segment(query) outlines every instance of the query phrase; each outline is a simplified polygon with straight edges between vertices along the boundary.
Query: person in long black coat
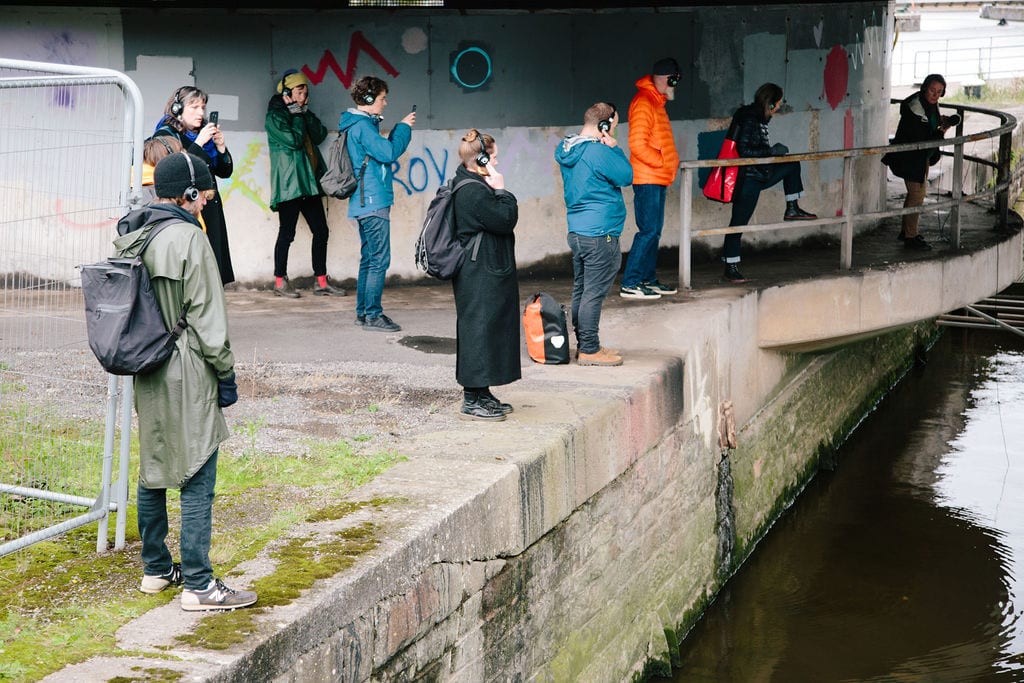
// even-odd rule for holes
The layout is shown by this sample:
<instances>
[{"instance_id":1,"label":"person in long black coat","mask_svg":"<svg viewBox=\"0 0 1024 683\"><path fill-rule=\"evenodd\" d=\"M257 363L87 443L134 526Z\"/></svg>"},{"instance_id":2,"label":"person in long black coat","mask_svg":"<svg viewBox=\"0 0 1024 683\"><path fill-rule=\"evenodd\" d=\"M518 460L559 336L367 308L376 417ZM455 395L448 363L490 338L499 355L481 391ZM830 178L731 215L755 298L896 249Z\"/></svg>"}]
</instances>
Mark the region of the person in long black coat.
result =
<instances>
[{"instance_id":1,"label":"person in long black coat","mask_svg":"<svg viewBox=\"0 0 1024 683\"><path fill-rule=\"evenodd\" d=\"M959 119L941 115L938 108L938 101L945 93L946 81L940 74L930 74L925 78L919 91L910 95L901 103L899 123L892 144L929 141L943 138L949 127L955 126ZM892 170L893 174L905 181L907 192L904 208L922 206L926 195L926 185L929 167L939 161L940 149L934 148L899 152L890 152L882 157L882 162ZM928 250L932 248L919 233L920 214L915 213L902 216L902 226L898 238L909 248Z\"/></svg>"},{"instance_id":2,"label":"person in long black coat","mask_svg":"<svg viewBox=\"0 0 1024 683\"><path fill-rule=\"evenodd\" d=\"M183 149L203 160L214 179L214 189L201 213L206 233L214 253L223 284L232 283L234 279L222 200L217 188L216 177L229 178L233 171L233 161L218 122L207 121L206 114L207 94L198 88L191 86L183 86L176 90L166 104L164 113L157 125L153 137L170 136L177 138Z\"/></svg>"},{"instance_id":3,"label":"person in long black coat","mask_svg":"<svg viewBox=\"0 0 1024 683\"><path fill-rule=\"evenodd\" d=\"M473 129L463 137L458 151L462 162L455 174L456 183L469 178L474 181L461 188L454 197L454 217L456 234L460 242L471 254L453 279L453 285L457 314L457 343L456 380L465 389L461 418L493 421L504 420L513 407L497 399L490 390L491 386L508 384L521 378L519 319L519 293L515 255L514 229L518 220L518 207L516 197L504 188L504 177L496 168L498 149L493 137Z\"/></svg>"}]
</instances>

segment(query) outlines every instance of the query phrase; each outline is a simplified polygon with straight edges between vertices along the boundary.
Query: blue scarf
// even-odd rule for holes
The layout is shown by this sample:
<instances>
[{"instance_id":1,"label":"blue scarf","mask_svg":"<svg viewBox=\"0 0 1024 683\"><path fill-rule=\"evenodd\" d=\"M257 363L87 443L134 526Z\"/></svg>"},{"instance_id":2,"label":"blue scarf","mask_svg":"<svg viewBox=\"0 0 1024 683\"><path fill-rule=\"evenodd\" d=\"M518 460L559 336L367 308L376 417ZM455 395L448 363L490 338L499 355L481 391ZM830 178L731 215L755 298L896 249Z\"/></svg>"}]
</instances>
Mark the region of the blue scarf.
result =
<instances>
[{"instance_id":1,"label":"blue scarf","mask_svg":"<svg viewBox=\"0 0 1024 683\"><path fill-rule=\"evenodd\" d=\"M219 155L216 145L212 137L202 148L209 158L211 170L216 167ZM168 123L171 118L165 114L160 120L154 130L154 132L158 131L162 128L167 128L173 132L177 133L176 129ZM191 142L195 142L198 136L198 131L194 132L186 130L180 133Z\"/></svg>"}]
</instances>

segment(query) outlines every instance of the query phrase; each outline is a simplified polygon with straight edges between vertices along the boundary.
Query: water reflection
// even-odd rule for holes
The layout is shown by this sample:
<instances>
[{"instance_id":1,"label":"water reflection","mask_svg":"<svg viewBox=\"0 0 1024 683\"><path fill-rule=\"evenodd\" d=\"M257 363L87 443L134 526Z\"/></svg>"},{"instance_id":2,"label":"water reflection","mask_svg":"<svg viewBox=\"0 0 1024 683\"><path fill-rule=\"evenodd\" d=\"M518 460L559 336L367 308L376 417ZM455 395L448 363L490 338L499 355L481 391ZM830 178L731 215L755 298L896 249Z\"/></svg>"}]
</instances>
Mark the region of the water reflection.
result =
<instances>
[{"instance_id":1,"label":"water reflection","mask_svg":"<svg viewBox=\"0 0 1024 683\"><path fill-rule=\"evenodd\" d=\"M882 403L841 450L836 472L822 472L733 578L681 647L682 667L674 681L1024 681L1024 639L1021 616L1021 559L1024 555L1024 369L1024 344L1007 334L949 329L929 354L927 367L912 372Z\"/></svg>"}]
</instances>

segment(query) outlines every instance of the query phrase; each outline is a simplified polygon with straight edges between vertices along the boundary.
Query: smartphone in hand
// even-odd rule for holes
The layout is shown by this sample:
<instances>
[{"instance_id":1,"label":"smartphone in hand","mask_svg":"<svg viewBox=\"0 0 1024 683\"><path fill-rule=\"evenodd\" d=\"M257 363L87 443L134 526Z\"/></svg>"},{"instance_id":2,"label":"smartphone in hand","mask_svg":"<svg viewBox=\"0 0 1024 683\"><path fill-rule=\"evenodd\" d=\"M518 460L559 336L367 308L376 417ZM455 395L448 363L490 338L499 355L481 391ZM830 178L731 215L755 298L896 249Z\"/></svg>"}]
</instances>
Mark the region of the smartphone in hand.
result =
<instances>
[{"instance_id":1,"label":"smartphone in hand","mask_svg":"<svg viewBox=\"0 0 1024 683\"><path fill-rule=\"evenodd\" d=\"M209 117L209 122L215 125L219 125L219 111L211 111Z\"/></svg>"}]
</instances>

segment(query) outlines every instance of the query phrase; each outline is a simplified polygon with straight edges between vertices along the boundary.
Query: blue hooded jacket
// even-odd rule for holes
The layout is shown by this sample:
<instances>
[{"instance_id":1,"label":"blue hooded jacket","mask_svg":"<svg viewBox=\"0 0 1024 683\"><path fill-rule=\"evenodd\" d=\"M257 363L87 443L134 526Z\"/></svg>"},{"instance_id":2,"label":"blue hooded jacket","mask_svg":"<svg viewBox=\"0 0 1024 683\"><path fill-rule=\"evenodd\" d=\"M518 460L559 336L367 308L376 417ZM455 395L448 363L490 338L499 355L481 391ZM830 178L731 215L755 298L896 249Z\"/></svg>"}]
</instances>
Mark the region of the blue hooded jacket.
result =
<instances>
[{"instance_id":1,"label":"blue hooded jacket","mask_svg":"<svg viewBox=\"0 0 1024 683\"><path fill-rule=\"evenodd\" d=\"M349 200L348 217L358 218L391 206L394 200L392 164L405 152L411 140L411 126L400 122L394 126L388 138L381 137L378 123L368 114L355 108L350 108L342 114L339 123L339 130L348 130L347 147L357 174L365 156L369 155L367 167L359 187Z\"/></svg>"},{"instance_id":2,"label":"blue hooded jacket","mask_svg":"<svg viewBox=\"0 0 1024 683\"><path fill-rule=\"evenodd\" d=\"M592 237L607 235L619 236L622 232L626 215L626 209L620 187L632 184L633 172L628 159L620 148L603 145L596 138L573 134L564 138L557 146L554 157L559 164L563 181L569 232Z\"/></svg>"}]
</instances>

